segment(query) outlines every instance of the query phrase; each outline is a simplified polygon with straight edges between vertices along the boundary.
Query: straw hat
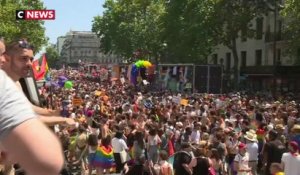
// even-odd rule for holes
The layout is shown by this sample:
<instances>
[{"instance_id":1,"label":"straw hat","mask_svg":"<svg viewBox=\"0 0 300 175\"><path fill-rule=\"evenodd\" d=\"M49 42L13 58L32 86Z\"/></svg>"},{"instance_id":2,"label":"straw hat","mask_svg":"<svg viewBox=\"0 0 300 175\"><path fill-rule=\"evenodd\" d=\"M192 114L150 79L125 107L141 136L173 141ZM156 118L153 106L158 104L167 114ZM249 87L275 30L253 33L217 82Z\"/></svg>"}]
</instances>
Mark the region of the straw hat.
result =
<instances>
[{"instance_id":1,"label":"straw hat","mask_svg":"<svg viewBox=\"0 0 300 175\"><path fill-rule=\"evenodd\" d=\"M204 140L209 140L209 134L207 133L203 133L202 138Z\"/></svg>"},{"instance_id":2,"label":"straw hat","mask_svg":"<svg viewBox=\"0 0 300 175\"><path fill-rule=\"evenodd\" d=\"M257 135L251 132L246 132L246 135L243 137L246 139L253 142L257 142Z\"/></svg>"},{"instance_id":3,"label":"straw hat","mask_svg":"<svg viewBox=\"0 0 300 175\"><path fill-rule=\"evenodd\" d=\"M275 127L276 130L284 130L285 129L283 125L281 124L277 124Z\"/></svg>"},{"instance_id":4,"label":"straw hat","mask_svg":"<svg viewBox=\"0 0 300 175\"><path fill-rule=\"evenodd\" d=\"M256 134L256 131L253 129L251 129L247 132L254 134Z\"/></svg>"},{"instance_id":5,"label":"straw hat","mask_svg":"<svg viewBox=\"0 0 300 175\"><path fill-rule=\"evenodd\" d=\"M292 132L296 133L300 133L300 125L299 124L295 124L292 129Z\"/></svg>"}]
</instances>

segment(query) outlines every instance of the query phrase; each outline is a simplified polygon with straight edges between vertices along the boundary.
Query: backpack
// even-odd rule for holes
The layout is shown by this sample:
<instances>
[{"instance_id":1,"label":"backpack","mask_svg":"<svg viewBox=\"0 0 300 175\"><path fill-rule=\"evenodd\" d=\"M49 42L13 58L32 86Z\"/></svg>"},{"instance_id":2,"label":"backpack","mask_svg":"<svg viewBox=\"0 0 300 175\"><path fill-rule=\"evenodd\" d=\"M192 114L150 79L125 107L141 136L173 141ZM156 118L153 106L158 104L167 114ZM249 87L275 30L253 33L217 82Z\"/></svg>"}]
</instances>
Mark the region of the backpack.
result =
<instances>
[{"instance_id":1,"label":"backpack","mask_svg":"<svg viewBox=\"0 0 300 175\"><path fill-rule=\"evenodd\" d=\"M183 159L182 158L181 156L185 156L182 154L186 154L184 155L188 156L189 160L189 163L192 159L192 156L190 155L191 154L185 151L180 151L174 154L173 168L176 169L176 167L180 167L182 162L179 162Z\"/></svg>"}]
</instances>

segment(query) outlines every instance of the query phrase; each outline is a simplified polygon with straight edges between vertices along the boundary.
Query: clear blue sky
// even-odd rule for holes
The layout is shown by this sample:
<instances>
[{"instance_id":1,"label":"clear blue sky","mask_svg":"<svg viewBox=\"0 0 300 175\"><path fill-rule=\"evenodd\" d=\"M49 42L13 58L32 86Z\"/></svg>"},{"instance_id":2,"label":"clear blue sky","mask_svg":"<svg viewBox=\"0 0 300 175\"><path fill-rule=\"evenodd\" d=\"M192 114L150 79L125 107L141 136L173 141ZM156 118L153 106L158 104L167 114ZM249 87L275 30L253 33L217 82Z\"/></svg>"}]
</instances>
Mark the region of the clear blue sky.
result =
<instances>
[{"instance_id":1,"label":"clear blue sky","mask_svg":"<svg viewBox=\"0 0 300 175\"><path fill-rule=\"evenodd\" d=\"M45 21L46 32L46 36L50 38L50 43L55 44L57 39L57 37L65 35L69 30L78 31L90 31L91 29L93 17L98 15L102 15L103 11L103 5L105 0L44 0L44 4L47 9L54 9L56 12L56 19L54 20Z\"/></svg>"}]
</instances>

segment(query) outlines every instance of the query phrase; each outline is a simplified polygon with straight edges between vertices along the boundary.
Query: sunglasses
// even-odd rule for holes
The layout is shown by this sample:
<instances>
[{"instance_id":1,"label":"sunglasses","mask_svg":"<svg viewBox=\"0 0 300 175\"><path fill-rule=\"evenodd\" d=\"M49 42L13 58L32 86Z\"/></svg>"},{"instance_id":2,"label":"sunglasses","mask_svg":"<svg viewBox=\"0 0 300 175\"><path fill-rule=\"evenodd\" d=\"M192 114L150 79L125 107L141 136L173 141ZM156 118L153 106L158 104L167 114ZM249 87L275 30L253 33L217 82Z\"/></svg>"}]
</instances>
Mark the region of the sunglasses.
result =
<instances>
[{"instance_id":1,"label":"sunglasses","mask_svg":"<svg viewBox=\"0 0 300 175\"><path fill-rule=\"evenodd\" d=\"M25 49L29 49L33 50L35 48L25 40L20 40L19 42L18 40L19 47Z\"/></svg>"}]
</instances>

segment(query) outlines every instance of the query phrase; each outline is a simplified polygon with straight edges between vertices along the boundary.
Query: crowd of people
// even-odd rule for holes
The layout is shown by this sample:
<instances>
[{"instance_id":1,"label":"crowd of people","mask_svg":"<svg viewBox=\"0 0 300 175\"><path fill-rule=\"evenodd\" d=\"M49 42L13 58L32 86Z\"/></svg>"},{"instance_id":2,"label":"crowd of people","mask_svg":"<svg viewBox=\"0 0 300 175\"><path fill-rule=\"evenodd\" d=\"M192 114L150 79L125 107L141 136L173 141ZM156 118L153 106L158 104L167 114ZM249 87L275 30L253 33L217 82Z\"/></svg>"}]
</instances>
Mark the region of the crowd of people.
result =
<instances>
[{"instance_id":1,"label":"crowd of people","mask_svg":"<svg viewBox=\"0 0 300 175\"><path fill-rule=\"evenodd\" d=\"M278 98L260 95L249 95L240 93L216 94L197 94L189 92L183 92L177 93L166 90L160 91L152 91L148 88L142 88L131 85L130 82L119 79L108 79L104 81L85 77L82 69L75 70L69 69L51 70L51 81L58 81L59 77L64 76L73 83L71 88L56 86L50 82L41 87L39 92L43 100L44 108L33 106L34 111L41 116L41 121L52 127L53 132L57 135L61 142L65 155L66 164L63 173L68 174L73 167L78 167L82 174L93 174L95 169L96 174L107 174L112 173L142 175L227 175L255 175L259 174L274 175L296 175L300 174L300 157L299 153L300 143L300 127L299 104L295 98L282 97ZM19 42L12 50L9 46L3 64L1 60L2 69L16 82L27 74L32 60L27 56L29 48ZM35 174L55 174L55 172L43 173L41 169L31 167L22 159L15 159L15 163L19 163L26 170ZM46 164L44 159L37 159L37 164L46 165L43 167L58 169L60 164ZM43 149L52 160L57 156L53 151L61 152L57 147L51 152ZM1 161L3 153L12 154L7 146L1 149ZM17 48L21 51L14 59L10 57ZM41 138L37 138L39 142L50 143ZM13 69L12 66L16 66L21 69ZM30 150L37 148L34 144ZM1 117L8 113L0 113ZM38 151L34 156L42 154ZM31 110L27 113L34 115Z\"/></svg>"},{"instance_id":2,"label":"crowd of people","mask_svg":"<svg viewBox=\"0 0 300 175\"><path fill-rule=\"evenodd\" d=\"M63 75L73 81L74 85L73 89L68 89L57 87L50 93L47 87L43 87L43 95L48 103L52 103L55 109L63 110L63 115L71 118L78 122L78 129L72 129L56 126L55 130L64 144L64 149L68 152L66 156L69 163L73 166L80 164L82 172L96 170L100 174L111 172L131 174L181 175L204 174L226 174L249 175L265 174L270 175L283 172L288 175L300 174L299 164L300 160L299 150L300 138L300 130L299 105L291 99L282 97L278 99L272 98L268 95L253 96L237 93L223 94L219 95L211 94L175 93L168 91L153 92L145 88L141 91L135 87L125 82L117 80L111 81L96 81L88 80L77 70L55 70L52 75L54 80ZM80 104L73 105L74 99L81 99Z\"/></svg>"}]
</instances>

